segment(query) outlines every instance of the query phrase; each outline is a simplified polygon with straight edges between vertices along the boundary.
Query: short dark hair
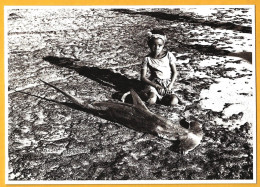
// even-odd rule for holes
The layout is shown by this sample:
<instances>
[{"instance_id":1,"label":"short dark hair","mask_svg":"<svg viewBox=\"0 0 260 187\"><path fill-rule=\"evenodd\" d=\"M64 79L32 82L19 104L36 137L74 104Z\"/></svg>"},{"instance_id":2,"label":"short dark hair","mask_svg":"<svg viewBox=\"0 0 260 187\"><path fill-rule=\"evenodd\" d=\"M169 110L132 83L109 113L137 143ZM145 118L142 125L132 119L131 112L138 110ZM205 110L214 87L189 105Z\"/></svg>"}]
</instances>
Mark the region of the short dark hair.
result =
<instances>
[{"instance_id":1,"label":"short dark hair","mask_svg":"<svg viewBox=\"0 0 260 187\"><path fill-rule=\"evenodd\" d=\"M164 34L163 30L158 29L154 29L150 32L153 34L156 34L165 35L165 32Z\"/></svg>"}]
</instances>

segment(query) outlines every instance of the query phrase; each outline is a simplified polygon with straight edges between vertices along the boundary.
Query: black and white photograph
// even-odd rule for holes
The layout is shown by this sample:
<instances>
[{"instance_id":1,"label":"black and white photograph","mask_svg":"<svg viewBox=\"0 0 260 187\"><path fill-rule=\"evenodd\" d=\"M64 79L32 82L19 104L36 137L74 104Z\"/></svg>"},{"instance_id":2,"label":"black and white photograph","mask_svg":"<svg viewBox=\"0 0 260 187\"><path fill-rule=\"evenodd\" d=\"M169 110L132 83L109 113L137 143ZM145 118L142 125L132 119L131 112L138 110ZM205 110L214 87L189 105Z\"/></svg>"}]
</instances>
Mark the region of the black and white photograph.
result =
<instances>
[{"instance_id":1,"label":"black and white photograph","mask_svg":"<svg viewBox=\"0 0 260 187\"><path fill-rule=\"evenodd\" d=\"M220 5L216 6L202 5L190 6L5 6L5 42L6 146L6 184L157 184L218 183L256 183L256 92L255 59L255 7L251 5Z\"/></svg>"}]
</instances>

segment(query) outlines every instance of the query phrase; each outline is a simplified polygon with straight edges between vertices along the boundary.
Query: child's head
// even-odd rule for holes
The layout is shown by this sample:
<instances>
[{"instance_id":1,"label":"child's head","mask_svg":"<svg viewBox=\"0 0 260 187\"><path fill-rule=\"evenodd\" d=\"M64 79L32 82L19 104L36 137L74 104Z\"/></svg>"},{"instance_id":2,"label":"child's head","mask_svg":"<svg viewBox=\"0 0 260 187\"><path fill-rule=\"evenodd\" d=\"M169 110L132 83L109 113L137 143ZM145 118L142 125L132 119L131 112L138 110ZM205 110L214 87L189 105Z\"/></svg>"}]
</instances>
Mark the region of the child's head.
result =
<instances>
[{"instance_id":1,"label":"child's head","mask_svg":"<svg viewBox=\"0 0 260 187\"><path fill-rule=\"evenodd\" d=\"M162 32L164 31L158 30L154 30L150 32L148 32L148 45L150 48L152 54L156 56L158 56L162 51L164 47L166 40L166 35Z\"/></svg>"}]
</instances>

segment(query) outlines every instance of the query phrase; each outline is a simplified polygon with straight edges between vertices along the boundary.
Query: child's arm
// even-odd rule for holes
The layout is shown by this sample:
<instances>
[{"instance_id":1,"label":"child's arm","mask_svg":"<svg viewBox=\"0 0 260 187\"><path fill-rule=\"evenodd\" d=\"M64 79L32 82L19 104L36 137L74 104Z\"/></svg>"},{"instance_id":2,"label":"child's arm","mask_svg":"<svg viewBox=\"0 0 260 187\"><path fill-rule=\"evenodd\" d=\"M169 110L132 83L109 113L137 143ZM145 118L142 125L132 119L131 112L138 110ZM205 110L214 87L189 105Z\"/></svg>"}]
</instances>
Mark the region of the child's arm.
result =
<instances>
[{"instance_id":1,"label":"child's arm","mask_svg":"<svg viewBox=\"0 0 260 187\"><path fill-rule=\"evenodd\" d=\"M177 77L177 72L178 74L175 63L170 63L170 65L172 73L171 82L168 87L168 90L171 90L173 87L173 85Z\"/></svg>"},{"instance_id":2,"label":"child's arm","mask_svg":"<svg viewBox=\"0 0 260 187\"><path fill-rule=\"evenodd\" d=\"M143 64L141 72L141 80L146 83L154 87L158 90L164 89L163 88L163 87L151 81L147 78L147 71L148 67L147 69L147 64Z\"/></svg>"}]
</instances>

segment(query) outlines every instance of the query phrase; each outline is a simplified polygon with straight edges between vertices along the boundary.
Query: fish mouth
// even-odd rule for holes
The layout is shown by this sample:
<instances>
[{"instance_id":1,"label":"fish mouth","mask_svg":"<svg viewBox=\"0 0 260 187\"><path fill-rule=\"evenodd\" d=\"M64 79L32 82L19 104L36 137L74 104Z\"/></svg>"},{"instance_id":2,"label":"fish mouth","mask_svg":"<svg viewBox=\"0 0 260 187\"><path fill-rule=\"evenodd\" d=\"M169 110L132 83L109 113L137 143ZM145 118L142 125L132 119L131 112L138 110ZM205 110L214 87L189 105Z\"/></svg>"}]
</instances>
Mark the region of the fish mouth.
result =
<instances>
[{"instance_id":1,"label":"fish mouth","mask_svg":"<svg viewBox=\"0 0 260 187\"><path fill-rule=\"evenodd\" d=\"M174 140L170 140L172 144L168 149L171 151L184 155L185 155L189 152L193 150L200 144L203 137L203 134L197 134L192 132L188 132L187 134L180 135L178 139L173 141Z\"/></svg>"}]
</instances>

